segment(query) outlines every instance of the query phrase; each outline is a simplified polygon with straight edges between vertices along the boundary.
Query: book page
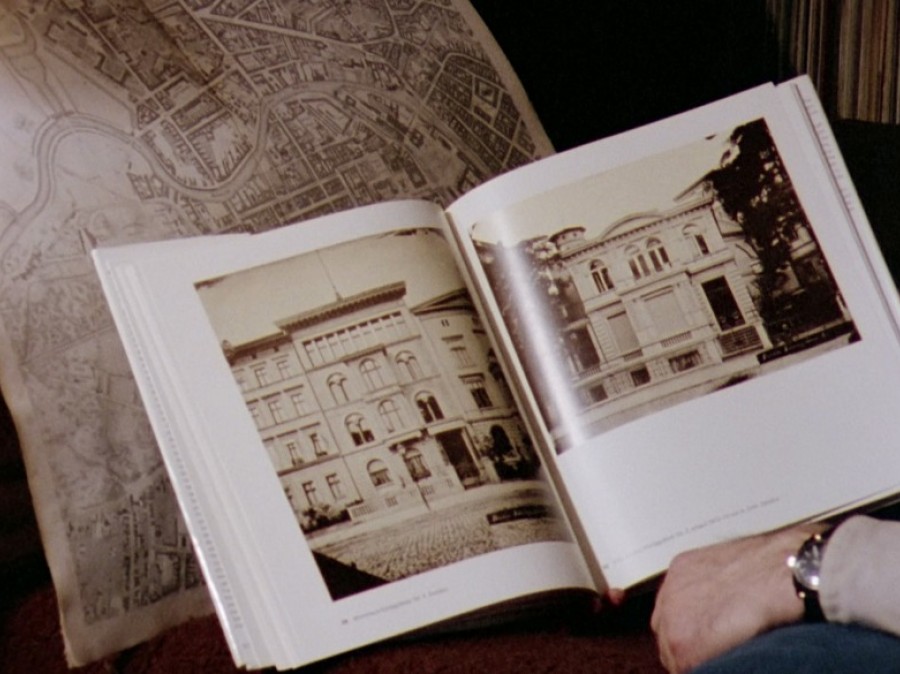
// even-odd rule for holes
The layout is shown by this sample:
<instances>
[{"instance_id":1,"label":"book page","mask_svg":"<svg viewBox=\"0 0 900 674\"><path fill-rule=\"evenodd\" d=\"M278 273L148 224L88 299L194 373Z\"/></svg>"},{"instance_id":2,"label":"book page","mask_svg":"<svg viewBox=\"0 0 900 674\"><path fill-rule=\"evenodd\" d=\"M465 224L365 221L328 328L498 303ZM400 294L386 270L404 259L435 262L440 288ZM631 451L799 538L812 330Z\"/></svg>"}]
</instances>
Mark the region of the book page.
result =
<instances>
[{"instance_id":1,"label":"book page","mask_svg":"<svg viewBox=\"0 0 900 674\"><path fill-rule=\"evenodd\" d=\"M207 576L238 659L256 665L293 666L507 600L553 590L594 588L571 532L513 400L443 232L441 209L425 202L400 202L364 209L264 235L134 247L99 249L95 254L169 470L206 567Z\"/></svg>"},{"instance_id":2,"label":"book page","mask_svg":"<svg viewBox=\"0 0 900 674\"><path fill-rule=\"evenodd\" d=\"M489 310L526 399L609 584L624 587L662 571L679 550L814 517L891 494L900 487L900 461L892 442L900 394L893 382L900 369L896 295L848 179L837 185L833 168L842 166L809 84L801 79L779 89L764 87L647 127L561 155L503 177L460 200L449 209L471 273Z\"/></svg>"},{"instance_id":3,"label":"book page","mask_svg":"<svg viewBox=\"0 0 900 674\"><path fill-rule=\"evenodd\" d=\"M4 159L0 168L0 382L18 430L48 562L56 587L69 662L80 665L141 641L174 624L212 610L200 570L89 259L95 245L235 232L262 231L314 216L398 197L419 197L445 204L486 178L553 151L511 69L472 7L464 0L444 2L206 3L119 0L111 5L5 0L0 7L0 146Z\"/></svg>"}]
</instances>

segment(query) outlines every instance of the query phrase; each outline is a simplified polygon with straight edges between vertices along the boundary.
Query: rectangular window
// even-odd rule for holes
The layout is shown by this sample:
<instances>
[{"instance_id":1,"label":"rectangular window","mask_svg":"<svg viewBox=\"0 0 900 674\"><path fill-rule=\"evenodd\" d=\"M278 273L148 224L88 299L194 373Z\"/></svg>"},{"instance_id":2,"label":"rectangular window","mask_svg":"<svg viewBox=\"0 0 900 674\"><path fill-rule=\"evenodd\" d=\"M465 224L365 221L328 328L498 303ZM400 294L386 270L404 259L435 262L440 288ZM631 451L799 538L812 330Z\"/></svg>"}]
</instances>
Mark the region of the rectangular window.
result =
<instances>
[{"instance_id":1,"label":"rectangular window","mask_svg":"<svg viewBox=\"0 0 900 674\"><path fill-rule=\"evenodd\" d=\"M322 364L321 360L318 356L317 352L313 343L311 341L303 343L303 347L306 355L310 363L314 366Z\"/></svg>"},{"instance_id":2,"label":"rectangular window","mask_svg":"<svg viewBox=\"0 0 900 674\"><path fill-rule=\"evenodd\" d=\"M307 502L310 507L315 507L319 502L316 492L316 485L312 482L304 482L302 485Z\"/></svg>"},{"instance_id":3,"label":"rectangular window","mask_svg":"<svg viewBox=\"0 0 900 674\"><path fill-rule=\"evenodd\" d=\"M283 423L286 419L280 398L270 398L266 402L272 418L275 423Z\"/></svg>"},{"instance_id":4,"label":"rectangular window","mask_svg":"<svg viewBox=\"0 0 900 674\"><path fill-rule=\"evenodd\" d=\"M576 372L582 372L588 369L595 367L600 364L600 357L595 347L588 329L583 327L572 330L566 335L566 342L568 351Z\"/></svg>"},{"instance_id":5,"label":"rectangular window","mask_svg":"<svg viewBox=\"0 0 900 674\"><path fill-rule=\"evenodd\" d=\"M396 313L391 316L392 331L397 339L407 337L408 333L403 315L399 313Z\"/></svg>"},{"instance_id":6,"label":"rectangular window","mask_svg":"<svg viewBox=\"0 0 900 674\"><path fill-rule=\"evenodd\" d=\"M269 383L268 376L265 365L261 365L253 368L253 372L258 386L263 387Z\"/></svg>"},{"instance_id":7,"label":"rectangular window","mask_svg":"<svg viewBox=\"0 0 900 674\"><path fill-rule=\"evenodd\" d=\"M701 234L694 234L694 240L700 255L705 256L709 254L710 252L709 248L704 236Z\"/></svg>"},{"instance_id":8,"label":"rectangular window","mask_svg":"<svg viewBox=\"0 0 900 674\"><path fill-rule=\"evenodd\" d=\"M324 337L320 337L315 340L317 350L318 350L322 357L326 362L331 362L335 357L330 348L326 338Z\"/></svg>"},{"instance_id":9,"label":"rectangular window","mask_svg":"<svg viewBox=\"0 0 900 674\"><path fill-rule=\"evenodd\" d=\"M724 331L740 326L745 322L734 296L725 278L720 277L701 284L720 329Z\"/></svg>"},{"instance_id":10,"label":"rectangular window","mask_svg":"<svg viewBox=\"0 0 900 674\"><path fill-rule=\"evenodd\" d=\"M279 377L283 380L291 378L293 374L290 362L286 359L283 359L276 362L276 366L279 374Z\"/></svg>"},{"instance_id":11,"label":"rectangular window","mask_svg":"<svg viewBox=\"0 0 900 674\"><path fill-rule=\"evenodd\" d=\"M469 353L465 345L455 345L450 348L450 351L455 363L458 368L463 368L472 366L473 362Z\"/></svg>"},{"instance_id":12,"label":"rectangular window","mask_svg":"<svg viewBox=\"0 0 900 674\"><path fill-rule=\"evenodd\" d=\"M379 467L370 471L370 475L373 486L377 487L389 484L392 482L387 468L379 466Z\"/></svg>"},{"instance_id":13,"label":"rectangular window","mask_svg":"<svg viewBox=\"0 0 900 674\"><path fill-rule=\"evenodd\" d=\"M341 348L345 354L350 354L355 350L352 341L350 333L348 330L342 330L339 334L341 344Z\"/></svg>"},{"instance_id":14,"label":"rectangular window","mask_svg":"<svg viewBox=\"0 0 900 674\"><path fill-rule=\"evenodd\" d=\"M639 387L650 383L651 379L649 371L646 367L643 367L632 371L630 373L632 381L635 387Z\"/></svg>"},{"instance_id":15,"label":"rectangular window","mask_svg":"<svg viewBox=\"0 0 900 674\"><path fill-rule=\"evenodd\" d=\"M302 389L294 389L288 392L291 402L297 416L303 415L309 412L308 406Z\"/></svg>"},{"instance_id":16,"label":"rectangular window","mask_svg":"<svg viewBox=\"0 0 900 674\"><path fill-rule=\"evenodd\" d=\"M337 359L345 355L341 344L338 335L335 333L331 333L333 334L328 335L328 340L329 346L332 352Z\"/></svg>"},{"instance_id":17,"label":"rectangular window","mask_svg":"<svg viewBox=\"0 0 900 674\"><path fill-rule=\"evenodd\" d=\"M284 446L288 453L292 466L297 466L302 464L303 460L299 445L297 441L292 439L285 441Z\"/></svg>"},{"instance_id":18,"label":"rectangular window","mask_svg":"<svg viewBox=\"0 0 900 674\"><path fill-rule=\"evenodd\" d=\"M480 375L475 377L468 377L462 380L468 388L476 404L479 409L485 409L492 408L493 404L485 387L484 380Z\"/></svg>"},{"instance_id":19,"label":"rectangular window","mask_svg":"<svg viewBox=\"0 0 900 674\"><path fill-rule=\"evenodd\" d=\"M669 363L671 370L675 373L683 372L696 367L701 364L701 357L698 351L695 350L688 353L678 355L669 359Z\"/></svg>"},{"instance_id":20,"label":"rectangular window","mask_svg":"<svg viewBox=\"0 0 900 674\"><path fill-rule=\"evenodd\" d=\"M326 476L327 484L334 500L339 501L345 498L345 495L341 481L337 474L330 474Z\"/></svg>"},{"instance_id":21,"label":"rectangular window","mask_svg":"<svg viewBox=\"0 0 900 674\"><path fill-rule=\"evenodd\" d=\"M430 471L425 463L421 453L415 449L404 456L404 461L413 481L418 482L431 476Z\"/></svg>"},{"instance_id":22,"label":"rectangular window","mask_svg":"<svg viewBox=\"0 0 900 674\"><path fill-rule=\"evenodd\" d=\"M309 435L309 439L314 451L316 457L321 457L327 455L327 448L321 435L316 432L311 432Z\"/></svg>"},{"instance_id":23,"label":"rectangular window","mask_svg":"<svg viewBox=\"0 0 900 674\"><path fill-rule=\"evenodd\" d=\"M589 403L596 403L604 401L609 397L605 388L602 384L598 384L591 387L587 390L587 394Z\"/></svg>"}]
</instances>

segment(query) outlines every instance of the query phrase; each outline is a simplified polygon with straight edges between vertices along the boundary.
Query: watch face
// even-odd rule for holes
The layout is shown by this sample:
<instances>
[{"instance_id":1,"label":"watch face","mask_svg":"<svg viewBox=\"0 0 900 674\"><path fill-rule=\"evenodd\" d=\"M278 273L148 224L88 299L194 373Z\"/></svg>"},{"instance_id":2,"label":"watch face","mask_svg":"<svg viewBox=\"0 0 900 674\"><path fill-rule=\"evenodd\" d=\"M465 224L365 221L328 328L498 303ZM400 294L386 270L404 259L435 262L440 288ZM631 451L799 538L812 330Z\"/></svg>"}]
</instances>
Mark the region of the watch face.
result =
<instances>
[{"instance_id":1,"label":"watch face","mask_svg":"<svg viewBox=\"0 0 900 674\"><path fill-rule=\"evenodd\" d=\"M822 556L824 548L824 541L816 536L806 541L801 547L791 564L795 580L805 588L812 590L818 589Z\"/></svg>"}]
</instances>

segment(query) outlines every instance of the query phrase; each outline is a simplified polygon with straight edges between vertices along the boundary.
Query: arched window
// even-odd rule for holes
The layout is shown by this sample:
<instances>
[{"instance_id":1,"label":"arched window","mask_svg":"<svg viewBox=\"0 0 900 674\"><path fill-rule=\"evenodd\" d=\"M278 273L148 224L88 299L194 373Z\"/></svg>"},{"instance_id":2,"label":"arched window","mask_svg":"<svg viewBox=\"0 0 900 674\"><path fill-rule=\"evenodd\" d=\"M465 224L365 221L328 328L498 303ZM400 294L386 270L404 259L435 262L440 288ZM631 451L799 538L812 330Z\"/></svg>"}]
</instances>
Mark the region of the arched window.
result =
<instances>
[{"instance_id":1,"label":"arched window","mask_svg":"<svg viewBox=\"0 0 900 674\"><path fill-rule=\"evenodd\" d=\"M388 432L392 433L404 426L402 416L399 408L394 400L390 399L381 402L378 407L378 410L385 428Z\"/></svg>"},{"instance_id":2,"label":"arched window","mask_svg":"<svg viewBox=\"0 0 900 674\"><path fill-rule=\"evenodd\" d=\"M385 384L380 365L374 360L370 358L361 362L359 368L368 391L373 391L383 387Z\"/></svg>"},{"instance_id":3,"label":"arched window","mask_svg":"<svg viewBox=\"0 0 900 674\"><path fill-rule=\"evenodd\" d=\"M393 482L388 469L384 462L379 459L374 459L367 464L367 471L374 487L380 487L388 485Z\"/></svg>"},{"instance_id":4,"label":"arched window","mask_svg":"<svg viewBox=\"0 0 900 674\"><path fill-rule=\"evenodd\" d=\"M645 256L636 246L631 246L625 251L629 261L629 265L634 279L637 280L649 275L651 272Z\"/></svg>"},{"instance_id":5,"label":"arched window","mask_svg":"<svg viewBox=\"0 0 900 674\"><path fill-rule=\"evenodd\" d=\"M395 360L404 376L407 380L412 381L422 378L423 374L420 366L414 354L408 351L404 351L397 355Z\"/></svg>"},{"instance_id":6,"label":"arched window","mask_svg":"<svg viewBox=\"0 0 900 674\"><path fill-rule=\"evenodd\" d=\"M667 251L660 240L653 238L648 241L645 250L640 250L634 246L629 247L626 251L629 261L629 266L635 280L649 276L654 273L659 273L671 267L671 263Z\"/></svg>"},{"instance_id":7,"label":"arched window","mask_svg":"<svg viewBox=\"0 0 900 674\"><path fill-rule=\"evenodd\" d=\"M615 288L608 268L601 260L593 260L590 265L591 275L598 292L602 293Z\"/></svg>"},{"instance_id":8,"label":"arched window","mask_svg":"<svg viewBox=\"0 0 900 674\"><path fill-rule=\"evenodd\" d=\"M671 266L669 258L666 250L662 243L657 239L649 239L647 246L647 254L655 272L659 273Z\"/></svg>"},{"instance_id":9,"label":"arched window","mask_svg":"<svg viewBox=\"0 0 900 674\"><path fill-rule=\"evenodd\" d=\"M336 404L343 404L349 402L349 398L346 386L346 379L343 375L338 373L330 376L327 381L328 388Z\"/></svg>"},{"instance_id":10,"label":"arched window","mask_svg":"<svg viewBox=\"0 0 900 674\"><path fill-rule=\"evenodd\" d=\"M416 398L416 404L423 421L426 423L431 423L438 420L442 420L444 417L443 413L435 397L429 393L420 393Z\"/></svg>"},{"instance_id":11,"label":"arched window","mask_svg":"<svg viewBox=\"0 0 900 674\"><path fill-rule=\"evenodd\" d=\"M694 251L695 257L702 257L710 254L710 249L703 233L698 226L692 224L687 226L683 231L683 235L690 243Z\"/></svg>"},{"instance_id":12,"label":"arched window","mask_svg":"<svg viewBox=\"0 0 900 674\"><path fill-rule=\"evenodd\" d=\"M365 419L361 414L353 414L345 420L345 425L355 446L359 446L374 441L374 436Z\"/></svg>"}]
</instances>

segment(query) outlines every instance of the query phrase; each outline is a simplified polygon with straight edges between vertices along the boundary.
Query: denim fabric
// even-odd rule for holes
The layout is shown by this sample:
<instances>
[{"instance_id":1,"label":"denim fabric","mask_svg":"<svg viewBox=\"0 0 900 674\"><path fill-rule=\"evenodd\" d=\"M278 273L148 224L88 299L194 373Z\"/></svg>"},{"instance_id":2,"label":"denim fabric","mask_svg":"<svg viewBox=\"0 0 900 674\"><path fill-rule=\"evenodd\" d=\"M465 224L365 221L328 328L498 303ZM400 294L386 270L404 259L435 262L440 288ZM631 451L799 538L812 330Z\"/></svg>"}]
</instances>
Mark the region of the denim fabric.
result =
<instances>
[{"instance_id":1,"label":"denim fabric","mask_svg":"<svg viewBox=\"0 0 900 674\"><path fill-rule=\"evenodd\" d=\"M694 670L694 674L874 674L900 673L900 638L886 633L854 625L819 623L804 623L780 628L752 640Z\"/></svg>"}]
</instances>

